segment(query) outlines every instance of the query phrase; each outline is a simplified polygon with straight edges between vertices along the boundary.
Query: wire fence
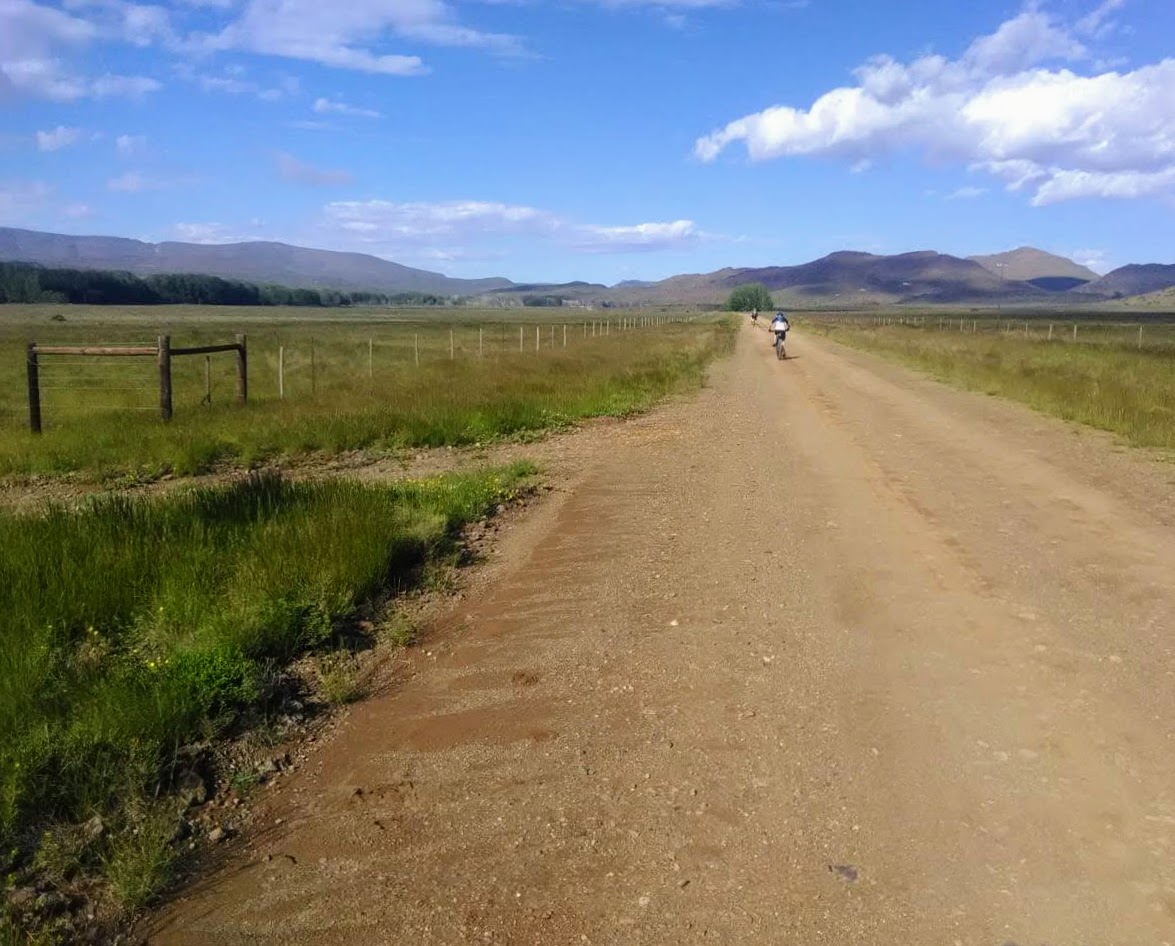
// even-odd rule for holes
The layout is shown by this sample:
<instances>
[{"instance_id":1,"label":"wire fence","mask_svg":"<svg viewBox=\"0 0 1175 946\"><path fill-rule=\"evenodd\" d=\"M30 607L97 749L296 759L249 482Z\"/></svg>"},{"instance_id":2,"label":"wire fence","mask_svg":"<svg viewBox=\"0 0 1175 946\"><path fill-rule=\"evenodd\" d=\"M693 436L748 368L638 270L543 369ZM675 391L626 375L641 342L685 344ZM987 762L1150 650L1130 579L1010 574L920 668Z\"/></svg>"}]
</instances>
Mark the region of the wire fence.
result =
<instances>
[{"instance_id":1,"label":"wire fence","mask_svg":"<svg viewBox=\"0 0 1175 946\"><path fill-rule=\"evenodd\" d=\"M842 325L860 329L929 332L995 337L1045 343L1103 346L1161 353L1175 353L1175 321L1101 321L1089 319L1064 320L1046 317L1010 319L1006 318L947 315L911 315L891 314L874 316L853 314L820 317L817 321L826 325Z\"/></svg>"},{"instance_id":2,"label":"wire fence","mask_svg":"<svg viewBox=\"0 0 1175 946\"><path fill-rule=\"evenodd\" d=\"M249 388L262 400L296 401L342 390L378 394L381 383L417 370L445 374L447 364L457 372L475 365L492 370L497 363L506 371L511 360L576 354L586 346L621 345L635 333L693 320L697 315L625 313L603 317L594 312L587 317L537 321L401 321L359 326L344 323L249 326ZM38 359L40 399L46 427L75 424L95 414L119 413L147 414L160 411L160 378L155 359L89 355L56 354ZM188 411L233 403L237 393L237 373L231 359L206 356L176 359L171 369L172 396L178 409ZM0 428L28 425L29 406L17 371L9 371L7 382L0 382ZM72 344L96 349L144 344L142 336L88 338L73 330L67 337ZM195 342L223 336L223 330L191 333Z\"/></svg>"}]
</instances>

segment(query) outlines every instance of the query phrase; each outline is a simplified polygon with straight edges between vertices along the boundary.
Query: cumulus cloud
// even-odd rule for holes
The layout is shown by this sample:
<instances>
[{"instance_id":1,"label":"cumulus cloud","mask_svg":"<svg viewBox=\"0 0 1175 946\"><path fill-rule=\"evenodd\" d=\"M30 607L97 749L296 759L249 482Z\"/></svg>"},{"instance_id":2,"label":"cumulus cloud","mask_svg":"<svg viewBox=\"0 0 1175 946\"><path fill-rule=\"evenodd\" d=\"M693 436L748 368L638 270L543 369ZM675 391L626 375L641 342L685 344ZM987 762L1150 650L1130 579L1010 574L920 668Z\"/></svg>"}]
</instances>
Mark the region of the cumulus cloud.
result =
<instances>
[{"instance_id":1,"label":"cumulus cloud","mask_svg":"<svg viewBox=\"0 0 1175 946\"><path fill-rule=\"evenodd\" d=\"M1083 197L1143 198L1171 190L1175 163L1175 58L1121 72L1080 73L1076 64L1089 61L1090 52L1073 31L1035 6L1000 26L995 33L976 40L957 61L931 54L905 64L881 55L855 70L857 85L830 90L805 109L779 105L738 119L695 142L695 155L703 161L713 161L728 147L740 141L753 161L803 155L829 155L855 164L901 150L920 152L932 160L958 162L1001 179L1010 190L1025 190L1038 205ZM1094 34L1107 29L1118 3L1109 1L1083 21L1082 32Z\"/></svg>"},{"instance_id":2,"label":"cumulus cloud","mask_svg":"<svg viewBox=\"0 0 1175 946\"><path fill-rule=\"evenodd\" d=\"M35 136L38 149L44 152L55 151L74 146L81 139L82 133L80 129L60 125L49 131L37 131Z\"/></svg>"},{"instance_id":3,"label":"cumulus cloud","mask_svg":"<svg viewBox=\"0 0 1175 946\"><path fill-rule=\"evenodd\" d=\"M304 162L285 152L277 152L276 157L279 176L287 182L318 187L329 186L347 186L355 180L350 172L343 170L319 168Z\"/></svg>"},{"instance_id":4,"label":"cumulus cloud","mask_svg":"<svg viewBox=\"0 0 1175 946\"><path fill-rule=\"evenodd\" d=\"M341 101L336 101L323 97L318 97L313 106L313 112L320 114L339 114L358 117L377 118L383 117L381 112L376 110L353 106Z\"/></svg>"},{"instance_id":5,"label":"cumulus cloud","mask_svg":"<svg viewBox=\"0 0 1175 946\"><path fill-rule=\"evenodd\" d=\"M240 16L217 34L204 38L209 49L238 49L319 63L328 66L371 73L405 76L420 75L427 71L419 56L382 52L389 37L437 45L480 48L503 54L517 54L522 50L518 37L480 31L463 25L450 5L442 0L349 0L344 4L325 4L318 0L249 0Z\"/></svg>"},{"instance_id":6,"label":"cumulus cloud","mask_svg":"<svg viewBox=\"0 0 1175 946\"><path fill-rule=\"evenodd\" d=\"M324 209L327 229L374 252L411 255L416 258L468 258L485 254L476 248L482 243L497 246L504 240L526 239L548 241L575 251L595 253L620 253L647 252L686 248L707 237L691 220L611 226L575 223L542 208L485 201L410 202L402 203L379 200L333 202Z\"/></svg>"}]
</instances>

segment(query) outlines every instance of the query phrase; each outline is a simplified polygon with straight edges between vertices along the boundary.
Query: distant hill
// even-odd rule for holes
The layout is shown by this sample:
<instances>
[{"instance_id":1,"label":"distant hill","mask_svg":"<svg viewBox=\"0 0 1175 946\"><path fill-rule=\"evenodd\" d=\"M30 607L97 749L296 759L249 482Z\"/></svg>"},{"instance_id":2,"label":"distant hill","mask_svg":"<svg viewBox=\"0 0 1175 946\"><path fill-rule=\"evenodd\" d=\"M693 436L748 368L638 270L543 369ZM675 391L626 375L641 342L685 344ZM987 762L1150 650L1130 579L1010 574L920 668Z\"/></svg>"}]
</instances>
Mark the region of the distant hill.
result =
<instances>
[{"instance_id":1,"label":"distant hill","mask_svg":"<svg viewBox=\"0 0 1175 946\"><path fill-rule=\"evenodd\" d=\"M841 251L797 266L722 269L712 273L678 276L641 288L616 288L612 293L621 301L660 301L721 302L736 286L758 282L772 291L778 301L787 304L833 302L843 305L902 302L947 303L1010 300L1033 300L1046 297L1046 292L1023 281L1002 278L975 262L926 250L887 257L862 252Z\"/></svg>"},{"instance_id":2,"label":"distant hill","mask_svg":"<svg viewBox=\"0 0 1175 946\"><path fill-rule=\"evenodd\" d=\"M1175 313L1175 286L1159 291L1136 296L1126 297L1118 301L1115 305L1125 308L1140 310L1153 310L1168 313Z\"/></svg>"},{"instance_id":3,"label":"distant hill","mask_svg":"<svg viewBox=\"0 0 1175 946\"><path fill-rule=\"evenodd\" d=\"M1047 291L1066 291L1098 279L1098 274L1070 259L1030 247L1020 247L1010 252L968 258L1003 278L1027 282Z\"/></svg>"},{"instance_id":4,"label":"distant hill","mask_svg":"<svg viewBox=\"0 0 1175 946\"><path fill-rule=\"evenodd\" d=\"M127 271L140 276L167 273L197 273L253 282L310 288L327 288L347 291L422 292L444 295L474 295L512 286L509 280L497 278L472 280L451 278L434 272L412 268L365 254L311 249L273 242L253 242L211 245L171 242L155 244L117 237L74 236L0 227L0 260L28 262L54 267Z\"/></svg>"},{"instance_id":5,"label":"distant hill","mask_svg":"<svg viewBox=\"0 0 1175 946\"><path fill-rule=\"evenodd\" d=\"M1175 265L1126 266L1102 277L1066 258L1025 246L1007 253L965 259L928 250L889 256L843 250L804 264L753 268L730 267L706 273L676 275L656 282L629 279L610 287L588 282L516 284L504 278L455 279L367 255L312 249L271 242L212 245L171 242L155 244L114 237L71 236L0 227L0 261L23 261L54 267L128 271L141 277L166 273L195 273L262 284L309 288L390 293L410 292L478 297L487 303L553 305L563 300L592 304L722 304L737 285L763 283L781 305L837 307L899 303L932 304L1088 302L1134 296L1175 286Z\"/></svg>"},{"instance_id":6,"label":"distant hill","mask_svg":"<svg viewBox=\"0 0 1175 946\"><path fill-rule=\"evenodd\" d=\"M1157 292L1175 286L1175 264L1131 264L1115 270L1077 290L1078 292L1093 294L1106 298L1120 298Z\"/></svg>"}]
</instances>

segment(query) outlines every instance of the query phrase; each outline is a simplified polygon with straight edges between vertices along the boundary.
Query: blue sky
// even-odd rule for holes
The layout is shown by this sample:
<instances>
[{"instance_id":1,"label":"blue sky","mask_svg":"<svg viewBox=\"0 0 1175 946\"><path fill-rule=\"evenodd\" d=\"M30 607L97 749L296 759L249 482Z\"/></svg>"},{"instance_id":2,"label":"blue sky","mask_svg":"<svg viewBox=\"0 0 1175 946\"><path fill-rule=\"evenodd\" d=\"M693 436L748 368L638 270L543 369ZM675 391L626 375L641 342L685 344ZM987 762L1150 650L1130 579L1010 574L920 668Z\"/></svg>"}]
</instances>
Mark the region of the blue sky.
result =
<instances>
[{"instance_id":1,"label":"blue sky","mask_svg":"<svg viewBox=\"0 0 1175 946\"><path fill-rule=\"evenodd\" d=\"M1175 3L1170 0L1078 0L961 4L927 0L253 0L177 0L156 5L117 0L0 0L0 224L58 231L211 242L262 239L365 252L458 276L504 275L519 281L650 279L723 267L795 264L841 248L887 253L930 248L965 256L1030 244L1079 259L1102 271L1129 262L1175 262Z\"/></svg>"}]
</instances>

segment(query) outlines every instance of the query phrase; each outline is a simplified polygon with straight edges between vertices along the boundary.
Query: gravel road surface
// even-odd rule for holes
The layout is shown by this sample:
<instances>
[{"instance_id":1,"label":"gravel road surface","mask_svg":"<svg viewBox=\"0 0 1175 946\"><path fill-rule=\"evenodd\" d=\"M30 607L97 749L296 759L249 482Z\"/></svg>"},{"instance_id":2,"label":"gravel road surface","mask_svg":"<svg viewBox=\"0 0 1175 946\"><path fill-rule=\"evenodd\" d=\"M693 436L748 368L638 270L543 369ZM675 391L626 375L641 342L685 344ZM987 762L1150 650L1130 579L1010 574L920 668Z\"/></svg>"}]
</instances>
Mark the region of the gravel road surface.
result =
<instances>
[{"instance_id":1,"label":"gravel road surface","mask_svg":"<svg viewBox=\"0 0 1175 946\"><path fill-rule=\"evenodd\" d=\"M788 362L777 363L763 333L746 327L733 357L717 367L702 394L609 430L608 435L500 544L481 584L407 656L400 683L356 708L334 737L262 801L263 827L229 849L223 864L154 919L148 941L159 946L318 944L794 944L1096 946L1175 943L1175 466L1008 403L947 388L870 356L795 332Z\"/></svg>"}]
</instances>

